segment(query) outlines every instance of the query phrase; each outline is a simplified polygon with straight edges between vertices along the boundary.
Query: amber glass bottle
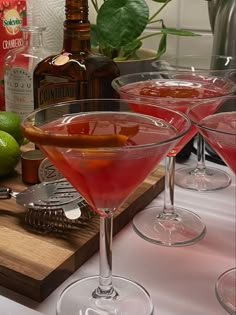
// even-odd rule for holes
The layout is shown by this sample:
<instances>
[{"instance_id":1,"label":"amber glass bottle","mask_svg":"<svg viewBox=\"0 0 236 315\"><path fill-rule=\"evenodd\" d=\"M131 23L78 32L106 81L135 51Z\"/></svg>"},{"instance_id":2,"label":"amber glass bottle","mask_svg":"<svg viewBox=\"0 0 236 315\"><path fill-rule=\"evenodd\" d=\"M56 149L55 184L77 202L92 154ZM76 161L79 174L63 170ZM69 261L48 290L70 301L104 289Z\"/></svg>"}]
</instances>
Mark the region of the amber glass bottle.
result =
<instances>
[{"instance_id":1,"label":"amber glass bottle","mask_svg":"<svg viewBox=\"0 0 236 315\"><path fill-rule=\"evenodd\" d=\"M35 108L44 106L63 101L88 98L113 98L118 96L111 86L111 81L119 75L119 67L110 59L102 55L91 52L90 41L90 24L88 18L88 0L66 0L65 7L66 19L64 23L64 32L63 49L61 53L57 55L50 56L41 61L36 67L33 74L34 86L34 96Z\"/></svg>"}]
</instances>

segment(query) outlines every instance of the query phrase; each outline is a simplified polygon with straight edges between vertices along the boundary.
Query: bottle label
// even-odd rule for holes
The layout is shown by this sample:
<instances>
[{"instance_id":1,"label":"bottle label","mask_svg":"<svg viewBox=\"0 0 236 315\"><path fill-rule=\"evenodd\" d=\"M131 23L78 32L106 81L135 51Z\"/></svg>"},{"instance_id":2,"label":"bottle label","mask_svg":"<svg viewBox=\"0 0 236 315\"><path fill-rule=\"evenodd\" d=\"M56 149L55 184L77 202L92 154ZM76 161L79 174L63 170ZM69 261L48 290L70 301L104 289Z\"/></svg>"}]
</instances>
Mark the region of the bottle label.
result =
<instances>
[{"instance_id":1,"label":"bottle label","mask_svg":"<svg viewBox=\"0 0 236 315\"><path fill-rule=\"evenodd\" d=\"M7 33L11 35L17 34L20 30L20 28L22 24L22 19L17 9L12 8L5 13L3 20L3 25L5 28Z\"/></svg>"},{"instance_id":2,"label":"bottle label","mask_svg":"<svg viewBox=\"0 0 236 315\"><path fill-rule=\"evenodd\" d=\"M48 158L45 158L41 163L39 166L38 171L38 175L40 182L49 182L61 179L63 178L63 176L54 165L50 162Z\"/></svg>"},{"instance_id":3,"label":"bottle label","mask_svg":"<svg viewBox=\"0 0 236 315\"><path fill-rule=\"evenodd\" d=\"M5 98L4 75L4 58L9 51L19 48L23 46L23 42L21 26L27 25L27 5L26 0L10 0L6 1L0 1L0 36L0 110L5 110Z\"/></svg>"},{"instance_id":4,"label":"bottle label","mask_svg":"<svg viewBox=\"0 0 236 315\"><path fill-rule=\"evenodd\" d=\"M6 110L16 112L22 119L33 110L33 81L32 74L26 70L22 68L13 68L6 71L4 76L5 86L5 94Z\"/></svg>"},{"instance_id":5,"label":"bottle label","mask_svg":"<svg viewBox=\"0 0 236 315\"><path fill-rule=\"evenodd\" d=\"M70 82L67 80L62 78L56 77L47 77L46 75L45 80L41 81L41 85L38 90L38 107L46 106L51 104L56 103L63 101L75 100L76 99L83 94L84 94L83 91L86 92L87 88L87 81L79 81L79 85L78 87L78 82ZM85 98L87 94L85 93L85 94Z\"/></svg>"},{"instance_id":6,"label":"bottle label","mask_svg":"<svg viewBox=\"0 0 236 315\"><path fill-rule=\"evenodd\" d=\"M59 66L65 65L68 61L69 63L70 58L69 55L71 54L65 53L62 54L56 57L54 61L53 62L54 65Z\"/></svg>"}]
</instances>

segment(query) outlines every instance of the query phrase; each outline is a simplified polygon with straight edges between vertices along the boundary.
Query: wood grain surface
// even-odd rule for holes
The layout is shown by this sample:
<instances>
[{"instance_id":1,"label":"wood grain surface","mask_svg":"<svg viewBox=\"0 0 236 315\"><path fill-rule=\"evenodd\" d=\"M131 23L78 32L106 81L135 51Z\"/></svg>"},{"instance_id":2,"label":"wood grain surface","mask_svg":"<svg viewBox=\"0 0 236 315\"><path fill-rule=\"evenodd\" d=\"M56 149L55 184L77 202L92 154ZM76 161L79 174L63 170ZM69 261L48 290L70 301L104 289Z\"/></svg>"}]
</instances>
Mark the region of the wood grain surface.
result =
<instances>
[{"instance_id":1,"label":"wood grain surface","mask_svg":"<svg viewBox=\"0 0 236 315\"><path fill-rule=\"evenodd\" d=\"M44 299L56 288L71 274L76 270L90 257L98 250L99 244L99 217L96 216L89 220L87 226L74 230L65 231L62 233L50 232L46 233L36 229L25 223L25 217L29 210L16 204L14 198L6 200L0 200L0 285L4 286L40 302ZM164 167L158 166L137 189L124 204L122 208L116 212L114 219L114 234L120 231L133 217L137 212L141 210L164 189ZM0 186L7 186L16 191L22 191L27 187L21 181L21 177L18 172L16 175L6 180L0 180Z\"/></svg>"}]
</instances>

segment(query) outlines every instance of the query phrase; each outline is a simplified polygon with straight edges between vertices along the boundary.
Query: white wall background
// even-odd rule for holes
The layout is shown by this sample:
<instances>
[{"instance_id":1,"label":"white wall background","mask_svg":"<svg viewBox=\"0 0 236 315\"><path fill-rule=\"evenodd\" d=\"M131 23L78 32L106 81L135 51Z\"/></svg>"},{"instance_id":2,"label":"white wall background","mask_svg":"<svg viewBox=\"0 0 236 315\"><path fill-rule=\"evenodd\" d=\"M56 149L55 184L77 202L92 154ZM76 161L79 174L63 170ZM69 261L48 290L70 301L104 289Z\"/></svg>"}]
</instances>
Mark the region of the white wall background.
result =
<instances>
[{"instance_id":1,"label":"white wall background","mask_svg":"<svg viewBox=\"0 0 236 315\"><path fill-rule=\"evenodd\" d=\"M168 49L167 54L170 55L197 54L210 54L212 47L212 35L208 15L207 1L203 0L172 0L172 2L168 4L159 17L164 19L165 23L168 27L176 27L194 31L202 35L198 37L184 37L168 36ZM28 19L30 24L47 26L47 29L44 35L44 42L48 49L53 52L59 52L62 46L63 34L64 8L65 0L27 0L28 4ZM158 46L159 39L156 37L145 40L144 47L156 49ZM147 0L150 8L150 12L154 13L160 4L150 0ZM91 0L88 0L90 8L90 21L91 23L95 21L95 13L92 7ZM155 32L158 25L152 24L152 28L148 28L146 32Z\"/></svg>"}]
</instances>

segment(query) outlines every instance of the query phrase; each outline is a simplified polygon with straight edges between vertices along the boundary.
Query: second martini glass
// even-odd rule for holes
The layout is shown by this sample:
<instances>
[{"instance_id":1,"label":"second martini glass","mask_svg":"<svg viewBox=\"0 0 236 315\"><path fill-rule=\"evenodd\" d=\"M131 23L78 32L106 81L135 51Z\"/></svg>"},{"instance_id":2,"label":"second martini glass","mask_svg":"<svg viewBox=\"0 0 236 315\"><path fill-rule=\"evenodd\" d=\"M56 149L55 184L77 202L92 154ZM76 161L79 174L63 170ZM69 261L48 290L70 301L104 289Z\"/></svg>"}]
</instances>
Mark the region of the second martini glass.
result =
<instances>
[{"instance_id":1,"label":"second martini glass","mask_svg":"<svg viewBox=\"0 0 236 315\"><path fill-rule=\"evenodd\" d=\"M37 145L68 180L80 193L100 217L100 271L99 276L93 276L81 279L70 285L63 291L57 305L57 315L83 315L94 314L113 315L136 314L148 315L153 314L153 305L149 295L143 287L134 281L121 277L112 275L112 251L113 215L133 191L138 187L157 164L190 128L190 121L185 115L173 110L158 106L158 118L132 112L127 102L119 100L99 99L67 102L37 110L30 114L23 122L23 130L26 137ZM108 111L101 111L105 107ZM123 111L125 107L130 111Z\"/></svg>"},{"instance_id":2,"label":"second martini glass","mask_svg":"<svg viewBox=\"0 0 236 315\"><path fill-rule=\"evenodd\" d=\"M189 109L188 115L192 121L197 127L199 131L231 169L236 174L236 96L230 96L223 99L220 107L215 108L214 104L207 102L203 104L198 104ZM231 314L236 314L236 269L235 267L223 273L217 280L215 289L217 298L223 307Z\"/></svg>"},{"instance_id":3,"label":"second martini glass","mask_svg":"<svg viewBox=\"0 0 236 315\"><path fill-rule=\"evenodd\" d=\"M207 99L211 99L216 105L220 105L220 99L223 95L232 94L235 89L234 82L226 78L216 76L217 72L211 74L202 72L199 74L188 71L170 71L166 72L145 72L137 73L121 76L113 80L112 85L122 97L128 99L130 104L134 111L151 115L156 116L159 111L154 107L146 107L145 102L184 112L192 105ZM199 240L204 236L206 230L205 225L198 215L189 210L178 207L174 205L174 186L175 164L175 156L192 137L196 134L197 128L193 125L187 134L183 137L175 148L170 151L166 159L164 207L155 207L147 209L137 214L133 220L133 225L136 232L143 238L151 242L166 246L181 246L194 243ZM136 106L136 101L143 101L143 107Z\"/></svg>"},{"instance_id":4,"label":"second martini glass","mask_svg":"<svg viewBox=\"0 0 236 315\"><path fill-rule=\"evenodd\" d=\"M225 188L231 184L231 176L226 172L218 168L207 166L205 162L205 141L202 135L198 132L197 143L197 165L194 167L182 167L176 170L175 175L175 184L183 188L201 191L211 191ZM153 67L161 71L176 70L197 72L198 76L202 71L205 75L207 72L215 74L217 69L217 76L225 76L226 72L236 69L236 58L231 56L217 55L181 55L158 60L157 60L152 63Z\"/></svg>"}]
</instances>

